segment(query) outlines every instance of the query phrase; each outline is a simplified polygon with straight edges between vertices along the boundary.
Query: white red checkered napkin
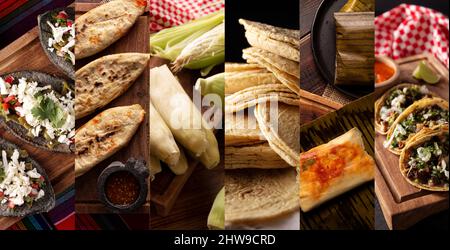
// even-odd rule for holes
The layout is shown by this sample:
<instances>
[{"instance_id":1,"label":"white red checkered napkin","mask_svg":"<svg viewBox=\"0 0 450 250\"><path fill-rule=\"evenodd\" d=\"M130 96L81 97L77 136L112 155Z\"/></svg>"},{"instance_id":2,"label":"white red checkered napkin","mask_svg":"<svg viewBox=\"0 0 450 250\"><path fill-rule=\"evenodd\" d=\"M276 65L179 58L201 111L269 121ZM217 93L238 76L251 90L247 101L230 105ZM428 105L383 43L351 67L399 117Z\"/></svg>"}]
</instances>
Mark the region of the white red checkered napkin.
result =
<instances>
[{"instance_id":1,"label":"white red checkered napkin","mask_svg":"<svg viewBox=\"0 0 450 250\"><path fill-rule=\"evenodd\" d=\"M157 0L155 1L153 0L148 4L150 13L150 23L149 27L151 31L158 31L164 28L175 26L185 23L189 21L200 17L220 10L224 8L224 0Z\"/></svg>"},{"instance_id":2,"label":"white red checkered napkin","mask_svg":"<svg viewBox=\"0 0 450 250\"><path fill-rule=\"evenodd\" d=\"M387 55L395 59L418 54L425 52L431 53L448 67L449 63L449 19L441 13L431 9L414 5L402 4L397 7L375 18L375 51L376 55Z\"/></svg>"}]
</instances>

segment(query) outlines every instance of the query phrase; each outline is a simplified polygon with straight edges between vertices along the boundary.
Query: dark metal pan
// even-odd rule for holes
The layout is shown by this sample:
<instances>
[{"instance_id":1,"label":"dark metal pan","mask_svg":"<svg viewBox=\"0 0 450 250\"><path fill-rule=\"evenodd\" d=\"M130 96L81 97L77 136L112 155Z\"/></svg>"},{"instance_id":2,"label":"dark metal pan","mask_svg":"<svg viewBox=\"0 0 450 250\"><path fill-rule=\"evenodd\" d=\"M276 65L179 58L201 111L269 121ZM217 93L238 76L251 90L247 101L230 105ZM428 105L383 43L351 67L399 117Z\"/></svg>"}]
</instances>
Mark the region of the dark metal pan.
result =
<instances>
[{"instance_id":1,"label":"dark metal pan","mask_svg":"<svg viewBox=\"0 0 450 250\"><path fill-rule=\"evenodd\" d=\"M316 65L322 75L328 84L332 84L337 89L343 93L356 98L361 97L373 92L373 88L353 86L338 86L333 84L335 79L336 37L336 31L335 26L334 13L339 11L348 0L323 0L318 9L315 15L311 31L311 41L313 54Z\"/></svg>"}]
</instances>

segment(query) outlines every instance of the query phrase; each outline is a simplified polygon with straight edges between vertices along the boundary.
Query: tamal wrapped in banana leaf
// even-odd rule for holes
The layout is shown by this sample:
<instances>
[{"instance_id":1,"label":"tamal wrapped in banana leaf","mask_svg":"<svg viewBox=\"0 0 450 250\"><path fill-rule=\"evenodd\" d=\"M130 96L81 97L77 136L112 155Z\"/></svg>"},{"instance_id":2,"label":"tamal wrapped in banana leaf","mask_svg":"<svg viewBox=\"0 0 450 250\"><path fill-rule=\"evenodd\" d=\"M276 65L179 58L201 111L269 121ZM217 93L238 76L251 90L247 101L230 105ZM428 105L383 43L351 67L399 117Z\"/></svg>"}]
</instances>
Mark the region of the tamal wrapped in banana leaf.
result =
<instances>
[{"instance_id":1,"label":"tamal wrapped in banana leaf","mask_svg":"<svg viewBox=\"0 0 450 250\"><path fill-rule=\"evenodd\" d=\"M375 0L349 0L340 10L340 12L366 12L370 11L371 12L375 11Z\"/></svg>"},{"instance_id":2,"label":"tamal wrapped in banana leaf","mask_svg":"<svg viewBox=\"0 0 450 250\"><path fill-rule=\"evenodd\" d=\"M349 13L334 13L336 25L336 58L335 81L335 85L355 85L372 87L374 83L374 71L373 71L375 59L374 54L374 12L353 12Z\"/></svg>"}]
</instances>

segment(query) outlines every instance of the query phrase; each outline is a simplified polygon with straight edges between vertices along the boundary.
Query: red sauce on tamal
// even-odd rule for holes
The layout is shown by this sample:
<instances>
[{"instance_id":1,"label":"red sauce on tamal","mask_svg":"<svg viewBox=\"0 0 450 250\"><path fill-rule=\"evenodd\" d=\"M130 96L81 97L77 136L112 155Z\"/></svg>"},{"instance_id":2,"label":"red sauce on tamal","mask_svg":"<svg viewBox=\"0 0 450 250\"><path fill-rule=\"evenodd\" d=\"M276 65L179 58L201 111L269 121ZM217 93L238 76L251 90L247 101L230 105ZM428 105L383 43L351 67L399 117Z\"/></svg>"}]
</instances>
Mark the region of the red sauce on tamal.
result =
<instances>
[{"instance_id":1,"label":"red sauce on tamal","mask_svg":"<svg viewBox=\"0 0 450 250\"><path fill-rule=\"evenodd\" d=\"M116 205L128 205L134 203L137 199L139 195L140 189L139 183L133 174L126 171L121 171L114 173L109 176L106 182L105 188L106 196L110 202Z\"/></svg>"},{"instance_id":2,"label":"red sauce on tamal","mask_svg":"<svg viewBox=\"0 0 450 250\"><path fill-rule=\"evenodd\" d=\"M380 83L385 81L391 78L394 74L395 73L393 68L382 62L376 61L375 64L374 68L375 76L375 83Z\"/></svg>"}]
</instances>

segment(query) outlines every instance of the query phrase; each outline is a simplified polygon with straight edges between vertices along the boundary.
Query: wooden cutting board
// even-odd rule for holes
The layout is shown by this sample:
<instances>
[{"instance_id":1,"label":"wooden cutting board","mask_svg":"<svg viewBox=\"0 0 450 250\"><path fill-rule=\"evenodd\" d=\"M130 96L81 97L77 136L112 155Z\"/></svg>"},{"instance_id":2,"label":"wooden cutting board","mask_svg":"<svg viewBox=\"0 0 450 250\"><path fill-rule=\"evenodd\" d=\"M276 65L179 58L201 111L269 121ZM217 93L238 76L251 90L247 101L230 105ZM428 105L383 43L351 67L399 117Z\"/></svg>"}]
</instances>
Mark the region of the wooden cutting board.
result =
<instances>
[{"instance_id":1,"label":"wooden cutting board","mask_svg":"<svg viewBox=\"0 0 450 250\"><path fill-rule=\"evenodd\" d=\"M163 163L163 171L157 174L151 185L151 200L158 215L161 216L169 216L172 209L182 189L196 168L201 168L203 167L199 162L187 155L186 156L188 157L189 167L186 173L182 175L174 175ZM187 70L183 70L176 75L180 83L188 95L192 98L193 92L193 87L196 81L200 76L199 71ZM220 169L223 169L223 159L217 168L213 170L209 171L210 177L214 185L208 186L207 190L203 190L202 192L209 192L209 190L217 190L216 194L223 185L223 174ZM156 57L152 57L150 61L150 68L157 67L170 62L166 60ZM223 67L216 67L210 75L223 71ZM219 147L224 144L219 139L218 133L223 133L223 130L216 131L216 136L218 139ZM212 205L214 195L211 200L204 202ZM222 174L218 174L219 171ZM152 228L154 228L152 223Z\"/></svg>"},{"instance_id":2,"label":"wooden cutting board","mask_svg":"<svg viewBox=\"0 0 450 250\"><path fill-rule=\"evenodd\" d=\"M53 74L59 77L66 78L63 73L51 63L41 47L38 34L38 28L36 27L29 31L12 43L0 51L0 74L16 71L25 70L31 70L40 71ZM51 181L56 195L57 195L74 184L74 155L68 154L51 152L36 148L9 133L2 127L0 130L0 137L5 139L28 151L31 157L35 159L46 171ZM6 229L22 219L18 217L0 217L0 230Z\"/></svg>"},{"instance_id":3,"label":"wooden cutting board","mask_svg":"<svg viewBox=\"0 0 450 250\"><path fill-rule=\"evenodd\" d=\"M376 134L375 140L376 158L379 167L376 180L376 193L380 203L386 221L390 229L402 229L410 227L422 219L437 212L447 209L449 205L448 192L432 192L419 189L409 184L403 177L399 169L399 157L393 154L383 147L383 143L385 140L385 135ZM440 74L441 78L440 82L434 85L426 85L428 89L447 101L449 100L449 76L448 69L437 60L434 56L425 54L404 58L396 61L400 67L400 75L398 80L394 84L375 91L375 95L379 97L387 90L398 83L420 83L412 77L412 73L420 61L427 60L434 70Z\"/></svg>"},{"instance_id":4,"label":"wooden cutting board","mask_svg":"<svg viewBox=\"0 0 450 250\"><path fill-rule=\"evenodd\" d=\"M148 142L149 134L148 111L146 116L135 134L127 146L122 149L115 154L99 164L82 176L76 179L75 184L76 189L75 206L76 213L86 213L90 214L99 213L111 213L98 199L97 184L97 180L100 174L111 162L116 161L126 162L131 157L142 159L149 163L149 147ZM134 52L148 53L149 49L149 45L148 21L147 16L141 16L128 33L123 37L103 51L95 55L81 60L77 60L76 65L77 69L94 60L103 56L117 53ZM140 104L144 110L149 111L149 71L145 70L142 74L125 93L118 97L101 110L105 110L114 107L136 104ZM98 6L97 3L75 3L76 17ZM150 211L150 193L149 191L146 204L133 212L148 215ZM100 112L97 112L82 119L76 121L76 126L78 127L84 124Z\"/></svg>"}]
</instances>

